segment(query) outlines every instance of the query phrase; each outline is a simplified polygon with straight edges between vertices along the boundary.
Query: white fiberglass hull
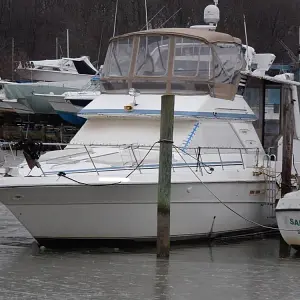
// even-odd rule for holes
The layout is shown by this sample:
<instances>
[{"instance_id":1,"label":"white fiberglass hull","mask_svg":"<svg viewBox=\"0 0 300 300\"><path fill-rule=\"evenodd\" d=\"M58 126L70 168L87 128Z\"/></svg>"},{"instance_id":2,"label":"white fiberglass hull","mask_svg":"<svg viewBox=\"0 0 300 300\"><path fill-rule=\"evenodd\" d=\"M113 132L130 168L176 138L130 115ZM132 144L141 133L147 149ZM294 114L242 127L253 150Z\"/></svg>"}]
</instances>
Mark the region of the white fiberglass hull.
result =
<instances>
[{"instance_id":1,"label":"white fiberglass hull","mask_svg":"<svg viewBox=\"0 0 300 300\"><path fill-rule=\"evenodd\" d=\"M282 236L286 243L298 250L300 249L300 195L299 191L287 194L282 198L279 201L276 208L276 216L279 229Z\"/></svg>"},{"instance_id":2,"label":"white fiberglass hull","mask_svg":"<svg viewBox=\"0 0 300 300\"><path fill-rule=\"evenodd\" d=\"M78 74L77 72L73 72L53 71L48 70L28 69L17 69L16 71L19 76L24 80L37 81L53 82L66 81L75 81L80 80L90 75Z\"/></svg>"},{"instance_id":3,"label":"white fiberglass hull","mask_svg":"<svg viewBox=\"0 0 300 300\"><path fill-rule=\"evenodd\" d=\"M2 101L2 104L7 106L9 107L15 112L19 114L26 114L26 115L30 114L34 114L34 112L30 107L30 106L25 99L20 100L14 99L9 100L7 99Z\"/></svg>"},{"instance_id":4,"label":"white fiberglass hull","mask_svg":"<svg viewBox=\"0 0 300 300\"><path fill-rule=\"evenodd\" d=\"M4 102L2 101L4 100L0 100L0 111L3 112L15 112L14 108L8 104Z\"/></svg>"},{"instance_id":5,"label":"white fiberglass hull","mask_svg":"<svg viewBox=\"0 0 300 300\"><path fill-rule=\"evenodd\" d=\"M80 90L83 86L87 84L90 78L86 77L79 81L54 82L48 83L38 82L40 83L17 83L9 84L5 85L5 93L8 99L17 99L21 104L26 105L32 110L36 113L47 114L55 114L55 111L52 107L47 100L40 96L40 94L48 94L52 93L58 95L60 95L68 91L76 91Z\"/></svg>"},{"instance_id":6,"label":"white fiberglass hull","mask_svg":"<svg viewBox=\"0 0 300 300\"><path fill-rule=\"evenodd\" d=\"M156 238L157 187L156 183L124 184L105 186L88 186L72 184L64 184L58 185L39 185L23 187L1 188L1 201L27 229L40 244L50 247L54 247L72 243L79 245L82 241L91 242L107 240L152 240ZM235 232L253 230L256 226L236 215L213 197L201 183L197 182L172 183L171 208L171 235L173 240L188 238L206 238L220 234L231 234ZM269 224L275 221L270 218L270 207L264 200L265 182L251 181L253 182L222 182L208 183L208 187L226 203L232 209L249 219L261 224ZM259 190L260 194L250 194L250 190ZM35 182L45 179L34 178ZM57 182L57 177L52 180Z\"/></svg>"}]
</instances>

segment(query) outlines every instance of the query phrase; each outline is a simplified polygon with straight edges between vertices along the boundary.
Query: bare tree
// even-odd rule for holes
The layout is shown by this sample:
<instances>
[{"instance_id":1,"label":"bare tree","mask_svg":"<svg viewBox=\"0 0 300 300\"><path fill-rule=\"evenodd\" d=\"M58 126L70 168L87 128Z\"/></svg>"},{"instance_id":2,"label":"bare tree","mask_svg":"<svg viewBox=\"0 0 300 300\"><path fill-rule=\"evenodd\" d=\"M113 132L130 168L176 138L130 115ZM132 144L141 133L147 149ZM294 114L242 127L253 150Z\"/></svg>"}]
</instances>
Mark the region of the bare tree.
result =
<instances>
[{"instance_id":1,"label":"bare tree","mask_svg":"<svg viewBox=\"0 0 300 300\"><path fill-rule=\"evenodd\" d=\"M70 29L70 47L72 56L89 55L93 61L97 60L99 51L100 39L101 45L100 59L103 61L108 44L113 32L113 24L116 0L0 0L0 77L7 77L10 72L11 38L14 37L15 41L16 57L35 59L55 58L55 38L58 37L64 56L66 47L66 29ZM243 14L246 18L249 44L259 52L271 52L276 54L278 61L291 61L282 47L277 39L283 40L295 53L298 47L298 30L300 23L298 12L300 8L300 0L291 0L287 1L277 0L220 0L221 19L218 30L226 32L240 38L245 42L245 38L243 22ZM152 27L156 28L164 24L165 27L188 27L194 24L203 24L203 11L206 5L211 4L212 0L148 0L148 16L150 20L162 7L166 7L151 22ZM146 23L144 0L119 0L119 7L116 32L120 34L141 29ZM179 10L175 16L171 16Z\"/></svg>"}]
</instances>

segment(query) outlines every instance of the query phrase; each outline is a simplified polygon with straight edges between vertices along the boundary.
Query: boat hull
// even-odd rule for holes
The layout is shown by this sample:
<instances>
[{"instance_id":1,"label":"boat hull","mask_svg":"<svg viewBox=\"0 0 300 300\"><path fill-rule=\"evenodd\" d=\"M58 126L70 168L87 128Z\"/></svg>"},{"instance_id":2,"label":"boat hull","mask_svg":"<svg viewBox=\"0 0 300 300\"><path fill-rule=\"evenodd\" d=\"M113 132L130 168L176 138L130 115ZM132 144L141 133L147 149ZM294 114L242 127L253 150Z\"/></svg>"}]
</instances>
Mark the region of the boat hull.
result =
<instances>
[{"instance_id":1,"label":"boat hull","mask_svg":"<svg viewBox=\"0 0 300 300\"><path fill-rule=\"evenodd\" d=\"M282 236L286 243L290 245L297 250L300 250L300 195L299 191L287 194L282 198L278 202L276 209L276 217L279 229Z\"/></svg>"},{"instance_id":2,"label":"boat hull","mask_svg":"<svg viewBox=\"0 0 300 300\"><path fill-rule=\"evenodd\" d=\"M39 95L42 94L48 94L52 93L58 95L71 91L77 91L81 89L84 85L88 83L89 76L87 78L80 81L70 82L59 82L43 83L29 84L31 83L23 84L17 83L4 85L5 93L8 99L17 99L22 104L27 106L36 113L43 114L56 114L55 110L54 110L46 98Z\"/></svg>"},{"instance_id":3,"label":"boat hull","mask_svg":"<svg viewBox=\"0 0 300 300\"><path fill-rule=\"evenodd\" d=\"M5 101L1 103L4 105L8 105L6 106L11 107L13 111L17 113L22 115L23 114L27 115L30 114L34 114L34 112L31 108L29 104L27 103L26 99L20 99L18 100L15 99L11 100L3 100Z\"/></svg>"},{"instance_id":4,"label":"boat hull","mask_svg":"<svg viewBox=\"0 0 300 300\"><path fill-rule=\"evenodd\" d=\"M48 94L46 97L43 97L48 101L55 111L65 112L77 114L80 111L77 107L70 103L66 101L64 97L61 95L54 96L50 96L49 98Z\"/></svg>"},{"instance_id":5,"label":"boat hull","mask_svg":"<svg viewBox=\"0 0 300 300\"><path fill-rule=\"evenodd\" d=\"M86 119L78 116L77 115L76 113L61 111L56 111L57 114L65 121L73 125L78 126L82 126L86 121Z\"/></svg>"},{"instance_id":6,"label":"boat hull","mask_svg":"<svg viewBox=\"0 0 300 300\"><path fill-rule=\"evenodd\" d=\"M69 81L73 81L80 80L83 78L92 76L86 75L84 75L76 73L68 72L44 70L32 69L16 69L17 73L21 79L25 80L29 80L32 82L36 82L40 81L49 82Z\"/></svg>"},{"instance_id":7,"label":"boat hull","mask_svg":"<svg viewBox=\"0 0 300 300\"><path fill-rule=\"evenodd\" d=\"M292 209L288 210L276 210L276 216L281 235L287 244L291 246L296 250L300 250L300 210L295 210Z\"/></svg>"},{"instance_id":8,"label":"boat hull","mask_svg":"<svg viewBox=\"0 0 300 300\"><path fill-rule=\"evenodd\" d=\"M116 245L132 241L154 241L157 233L157 184L128 184L104 186L46 186L1 188L1 201L27 229L40 244L52 248L59 247L65 245L79 246L84 244L97 245L110 243ZM171 206L171 237L173 241L187 239L211 238L217 235L229 235L243 231L256 231L258 227L236 215L213 197L201 183L176 183L172 185ZM233 183L209 183L208 186L232 209L247 218L261 224L271 224L275 221L270 218L270 207L265 203L263 194L252 195L248 192L252 189L264 190L264 183L255 182ZM234 183L235 188L231 189Z\"/></svg>"}]
</instances>

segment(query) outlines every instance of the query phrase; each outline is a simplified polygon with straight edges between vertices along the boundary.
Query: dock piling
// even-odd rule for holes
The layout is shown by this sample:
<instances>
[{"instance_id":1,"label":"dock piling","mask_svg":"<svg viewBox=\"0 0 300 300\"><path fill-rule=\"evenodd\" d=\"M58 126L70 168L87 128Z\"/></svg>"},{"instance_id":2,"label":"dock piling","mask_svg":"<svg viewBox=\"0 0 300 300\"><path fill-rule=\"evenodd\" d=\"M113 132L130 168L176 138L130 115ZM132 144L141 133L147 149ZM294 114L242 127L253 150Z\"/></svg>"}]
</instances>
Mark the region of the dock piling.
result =
<instances>
[{"instance_id":1,"label":"dock piling","mask_svg":"<svg viewBox=\"0 0 300 300\"><path fill-rule=\"evenodd\" d=\"M282 166L282 170L281 197L282 197L286 194L292 192L291 180L292 170L293 149L294 127L294 103L292 97L291 88L288 86L282 86L282 99L283 103L282 108L282 124L283 126L282 131L283 137ZM283 239L280 235L280 245L279 256L283 258L284 257L288 257L290 253L290 247Z\"/></svg>"},{"instance_id":2,"label":"dock piling","mask_svg":"<svg viewBox=\"0 0 300 300\"><path fill-rule=\"evenodd\" d=\"M160 136L160 144L159 167L158 195L157 210L157 258L168 258L170 249L170 207L171 185L172 152L173 144L174 111L174 103L175 95L163 95L161 98L161 113Z\"/></svg>"}]
</instances>

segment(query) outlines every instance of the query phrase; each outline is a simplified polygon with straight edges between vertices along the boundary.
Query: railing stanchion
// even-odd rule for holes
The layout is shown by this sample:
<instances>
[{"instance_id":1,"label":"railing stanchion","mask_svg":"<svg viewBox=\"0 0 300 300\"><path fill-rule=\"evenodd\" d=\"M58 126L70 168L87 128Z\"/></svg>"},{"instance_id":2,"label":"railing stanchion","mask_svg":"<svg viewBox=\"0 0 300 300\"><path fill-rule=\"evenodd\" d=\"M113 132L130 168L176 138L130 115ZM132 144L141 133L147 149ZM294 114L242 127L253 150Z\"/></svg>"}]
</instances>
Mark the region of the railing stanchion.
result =
<instances>
[{"instance_id":1,"label":"railing stanchion","mask_svg":"<svg viewBox=\"0 0 300 300\"><path fill-rule=\"evenodd\" d=\"M224 167L223 162L221 157L220 148L217 148L220 160L221 166L222 166L222 170L224 170Z\"/></svg>"},{"instance_id":2,"label":"railing stanchion","mask_svg":"<svg viewBox=\"0 0 300 300\"><path fill-rule=\"evenodd\" d=\"M98 176L99 176L99 173L97 169L91 156L90 155L90 154L85 144L84 146L91 161L93 165Z\"/></svg>"},{"instance_id":3,"label":"railing stanchion","mask_svg":"<svg viewBox=\"0 0 300 300\"><path fill-rule=\"evenodd\" d=\"M242 154L242 150L240 147L239 151L240 149L240 154L242 163L243 165L243 169L245 169L245 167L243 158Z\"/></svg>"}]
</instances>

